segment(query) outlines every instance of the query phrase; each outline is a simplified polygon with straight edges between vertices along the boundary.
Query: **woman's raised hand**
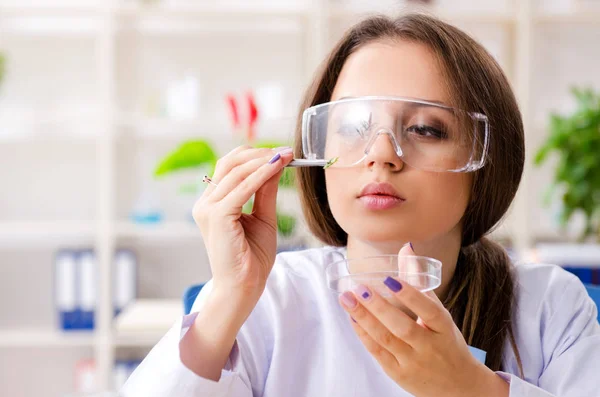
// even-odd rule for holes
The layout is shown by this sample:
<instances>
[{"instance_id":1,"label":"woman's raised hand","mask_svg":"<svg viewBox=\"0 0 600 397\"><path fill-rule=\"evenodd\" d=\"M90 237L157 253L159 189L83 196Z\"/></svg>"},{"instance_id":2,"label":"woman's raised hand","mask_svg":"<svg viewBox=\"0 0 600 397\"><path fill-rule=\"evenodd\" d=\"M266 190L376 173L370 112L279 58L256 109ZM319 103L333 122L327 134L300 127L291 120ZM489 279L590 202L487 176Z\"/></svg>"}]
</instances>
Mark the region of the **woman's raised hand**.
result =
<instances>
[{"instance_id":1,"label":"woman's raised hand","mask_svg":"<svg viewBox=\"0 0 600 397\"><path fill-rule=\"evenodd\" d=\"M292 148L280 148L274 149L240 146L233 150L218 161L212 180L218 185L209 185L194 206L193 216L202 233L208 255L213 277L213 289L228 293L237 291L248 297L259 299L275 260L277 239L276 204L278 185L284 166L293 159ZM242 214L242 207L255 195L252 214Z\"/></svg>"}]
</instances>

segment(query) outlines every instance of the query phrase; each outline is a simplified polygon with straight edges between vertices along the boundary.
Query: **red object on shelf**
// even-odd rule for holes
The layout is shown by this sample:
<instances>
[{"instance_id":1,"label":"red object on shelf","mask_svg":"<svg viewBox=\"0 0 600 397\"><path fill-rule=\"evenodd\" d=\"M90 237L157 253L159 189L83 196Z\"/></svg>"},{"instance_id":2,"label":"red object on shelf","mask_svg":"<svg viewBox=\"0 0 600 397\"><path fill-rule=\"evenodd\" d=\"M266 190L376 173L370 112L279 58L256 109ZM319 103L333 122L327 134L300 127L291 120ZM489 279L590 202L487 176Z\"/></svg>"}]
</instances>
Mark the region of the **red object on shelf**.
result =
<instances>
[{"instance_id":1,"label":"red object on shelf","mask_svg":"<svg viewBox=\"0 0 600 397\"><path fill-rule=\"evenodd\" d=\"M250 91L247 95L247 98L249 110L249 114L248 127L247 136L248 142L253 142L256 137L256 133L255 126L258 119L258 109L255 102L254 96Z\"/></svg>"},{"instance_id":2,"label":"red object on shelf","mask_svg":"<svg viewBox=\"0 0 600 397\"><path fill-rule=\"evenodd\" d=\"M239 128L240 122L239 112L238 109L237 105L237 101L234 95L230 94L228 94L226 98L227 104L229 109L230 117L232 121L233 126L235 129Z\"/></svg>"},{"instance_id":3,"label":"red object on shelf","mask_svg":"<svg viewBox=\"0 0 600 397\"><path fill-rule=\"evenodd\" d=\"M251 144L256 139L256 125L259 115L258 108L253 93L248 91L245 98L245 101L241 102L232 94L229 94L225 97L229 115L234 130L234 134L242 134L247 143ZM240 103L244 103L247 107L240 108Z\"/></svg>"},{"instance_id":4,"label":"red object on shelf","mask_svg":"<svg viewBox=\"0 0 600 397\"><path fill-rule=\"evenodd\" d=\"M80 393L91 393L97 389L97 379L96 364L94 359L81 359L76 363L75 368L74 378L75 384L75 392Z\"/></svg>"}]
</instances>

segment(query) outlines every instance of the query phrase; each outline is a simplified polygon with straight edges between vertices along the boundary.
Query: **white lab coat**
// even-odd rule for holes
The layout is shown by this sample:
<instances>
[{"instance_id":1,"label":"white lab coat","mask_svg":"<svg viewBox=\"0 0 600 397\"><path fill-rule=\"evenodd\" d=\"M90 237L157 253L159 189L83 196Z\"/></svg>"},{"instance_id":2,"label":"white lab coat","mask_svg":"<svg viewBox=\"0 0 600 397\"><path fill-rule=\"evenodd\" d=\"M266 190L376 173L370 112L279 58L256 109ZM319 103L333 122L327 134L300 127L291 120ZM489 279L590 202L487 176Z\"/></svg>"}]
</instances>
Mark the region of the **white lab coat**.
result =
<instances>
[{"instance_id":1,"label":"white lab coat","mask_svg":"<svg viewBox=\"0 0 600 397\"><path fill-rule=\"evenodd\" d=\"M317 249L279 254L263 295L240 331L228 362L218 382L201 378L184 366L179 359L179 340L193 319L193 314L178 321L154 348L129 379L121 391L122 397L262 396L267 397L334 396L411 396L389 378L363 346L351 327L347 315L338 303L337 295L326 288L324 266L345 256L345 249L326 247ZM558 267L550 265L517 265L516 272L517 303L514 313L516 339L524 370L524 380L516 376L519 372L515 357L508 342L505 350L504 372L499 373L510 385L510 397L600 397L600 327L596 319L597 309L578 278ZM196 300L192 312L200 311L210 288L210 282Z\"/></svg>"}]
</instances>

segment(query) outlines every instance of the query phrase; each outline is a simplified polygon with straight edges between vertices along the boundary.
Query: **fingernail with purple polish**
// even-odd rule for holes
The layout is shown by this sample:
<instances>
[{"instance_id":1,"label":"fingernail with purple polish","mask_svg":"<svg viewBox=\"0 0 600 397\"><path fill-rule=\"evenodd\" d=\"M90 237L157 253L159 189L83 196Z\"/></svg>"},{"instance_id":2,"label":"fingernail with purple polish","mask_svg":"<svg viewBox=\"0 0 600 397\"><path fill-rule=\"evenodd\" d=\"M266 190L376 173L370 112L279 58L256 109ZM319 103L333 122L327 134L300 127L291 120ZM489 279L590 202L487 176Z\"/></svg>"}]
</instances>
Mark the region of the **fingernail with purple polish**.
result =
<instances>
[{"instance_id":1,"label":"fingernail with purple polish","mask_svg":"<svg viewBox=\"0 0 600 397\"><path fill-rule=\"evenodd\" d=\"M411 241L410 243L409 241L409 245L412 251L414 252L414 248Z\"/></svg>"},{"instance_id":2,"label":"fingernail with purple polish","mask_svg":"<svg viewBox=\"0 0 600 397\"><path fill-rule=\"evenodd\" d=\"M281 155L282 154L278 153L276 154L269 160L269 164L273 164L274 163L280 159Z\"/></svg>"},{"instance_id":3,"label":"fingernail with purple polish","mask_svg":"<svg viewBox=\"0 0 600 397\"><path fill-rule=\"evenodd\" d=\"M395 293L399 292L402 288L402 284L394 278L388 277L384 280L384 283L391 291Z\"/></svg>"},{"instance_id":4,"label":"fingernail with purple polish","mask_svg":"<svg viewBox=\"0 0 600 397\"><path fill-rule=\"evenodd\" d=\"M356 321L352 316L351 318L354 323L358 323Z\"/></svg>"},{"instance_id":5,"label":"fingernail with purple polish","mask_svg":"<svg viewBox=\"0 0 600 397\"><path fill-rule=\"evenodd\" d=\"M340 297L341 303L347 308L351 309L355 308L358 304L358 302L355 297L353 293L349 291L345 291Z\"/></svg>"},{"instance_id":6,"label":"fingernail with purple polish","mask_svg":"<svg viewBox=\"0 0 600 397\"><path fill-rule=\"evenodd\" d=\"M363 285L358 285L354 290L356 294L364 300L368 300L371 296L371 293L367 287Z\"/></svg>"}]
</instances>

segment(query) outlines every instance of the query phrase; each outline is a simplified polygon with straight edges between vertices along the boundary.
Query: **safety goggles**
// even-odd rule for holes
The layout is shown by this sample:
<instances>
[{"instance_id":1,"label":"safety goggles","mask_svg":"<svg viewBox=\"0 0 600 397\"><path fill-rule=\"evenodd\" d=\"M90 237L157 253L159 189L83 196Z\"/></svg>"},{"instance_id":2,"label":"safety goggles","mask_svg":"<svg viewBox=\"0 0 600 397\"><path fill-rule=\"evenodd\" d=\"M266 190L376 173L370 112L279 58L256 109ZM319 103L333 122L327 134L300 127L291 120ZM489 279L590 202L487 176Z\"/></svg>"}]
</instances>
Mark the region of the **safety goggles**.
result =
<instances>
[{"instance_id":1,"label":"safety goggles","mask_svg":"<svg viewBox=\"0 0 600 397\"><path fill-rule=\"evenodd\" d=\"M320 166L338 168L360 166L375 150L391 150L405 163L415 168L438 172L471 172L484 166L489 140L489 129L487 117L481 113L467 112L434 102L402 97L373 96L338 100L310 107L303 112L302 139L303 158L294 160L289 166Z\"/></svg>"}]
</instances>

